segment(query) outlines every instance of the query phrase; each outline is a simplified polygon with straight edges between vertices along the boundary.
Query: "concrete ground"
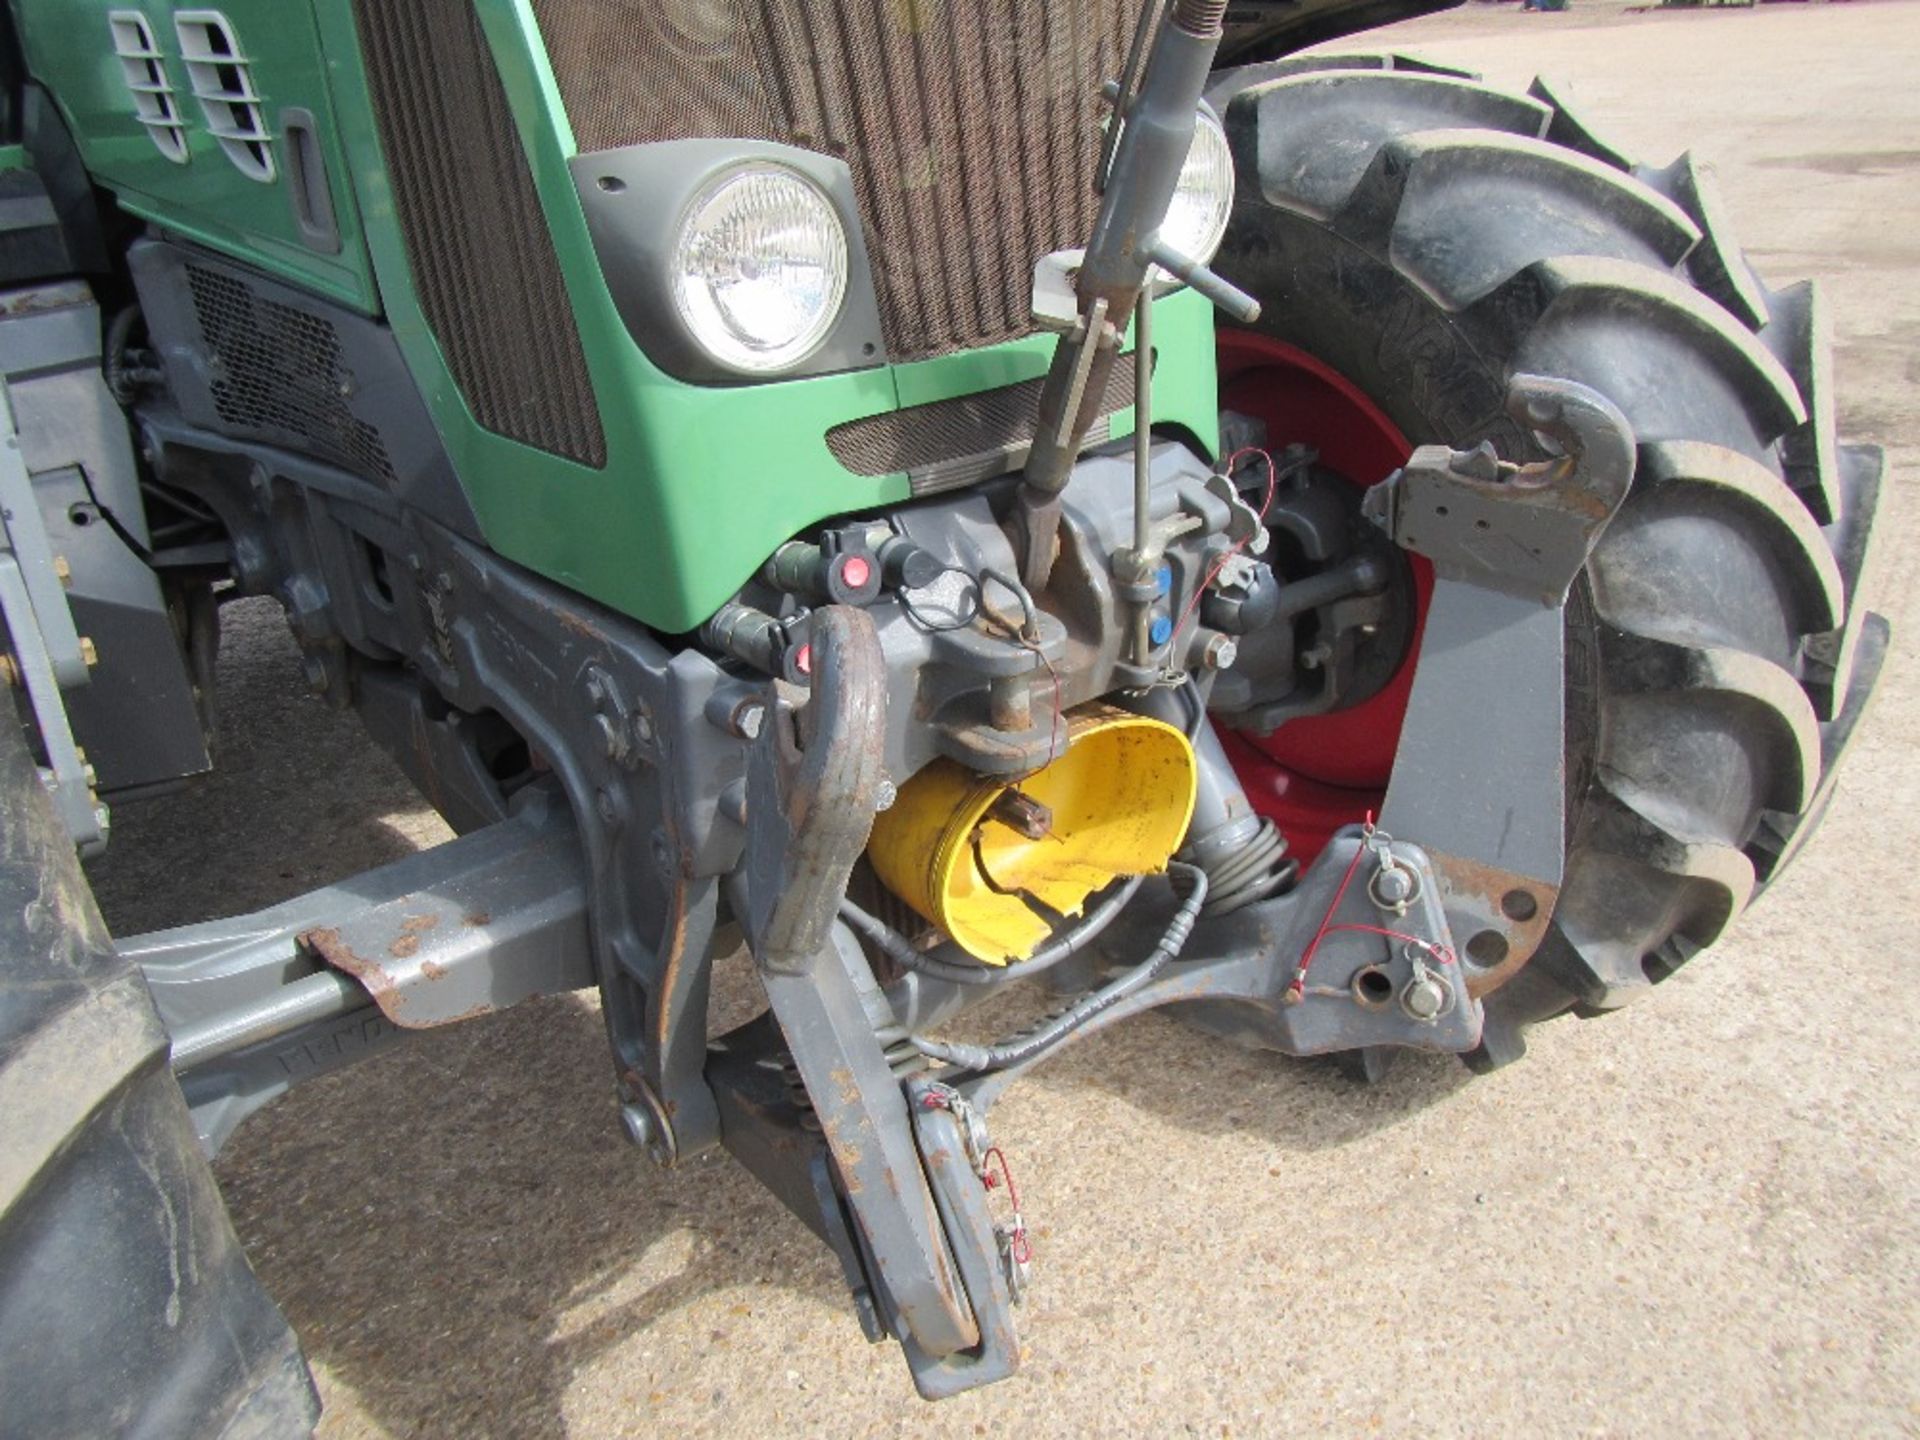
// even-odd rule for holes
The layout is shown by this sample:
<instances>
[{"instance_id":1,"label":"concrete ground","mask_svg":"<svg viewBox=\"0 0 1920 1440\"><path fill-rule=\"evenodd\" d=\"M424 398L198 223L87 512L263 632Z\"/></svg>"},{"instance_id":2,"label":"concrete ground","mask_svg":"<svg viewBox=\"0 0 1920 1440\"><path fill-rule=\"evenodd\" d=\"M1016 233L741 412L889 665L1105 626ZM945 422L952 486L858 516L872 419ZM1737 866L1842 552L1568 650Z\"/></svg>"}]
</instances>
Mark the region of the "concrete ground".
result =
<instances>
[{"instance_id":1,"label":"concrete ground","mask_svg":"<svg viewBox=\"0 0 1920 1440\"><path fill-rule=\"evenodd\" d=\"M1075 1050L1017 1090L994 1116L1037 1225L1038 1267L1018 1379L932 1408L916 1400L896 1351L862 1343L826 1252L728 1159L661 1176L619 1141L600 1019L585 1000L551 1000L445 1033L295 1093L245 1126L218 1166L252 1260L303 1338L327 1404L323 1436L606 1437L655 1432L826 1435L1688 1434L1920 1433L1920 1109L1910 1059L1920 1008L1912 907L1920 842L1915 566L1887 564L1873 602L1894 618L1898 648L1825 830L1795 871L1711 954L1628 1014L1538 1029L1526 1063L1474 1082L1451 1060L1407 1063L1373 1091L1352 1088L1328 1068L1226 1050L1168 1020L1149 1017ZM1820 276L1835 310L1843 433L1887 446L1896 476L1920 467L1920 2L1644 13L1577 0L1562 16L1480 5L1379 35L1521 87L1535 69L1575 79L1589 116L1642 157L1665 162L1685 143L1717 158L1728 204L1768 281ZM133 930L262 903L439 838L440 825L347 721L306 698L275 611L240 610L223 659L226 750L221 777L193 795L120 813L113 853L94 873L115 928ZM1920 514L1898 486L1881 514L1885 553L1913 543Z\"/></svg>"}]
</instances>

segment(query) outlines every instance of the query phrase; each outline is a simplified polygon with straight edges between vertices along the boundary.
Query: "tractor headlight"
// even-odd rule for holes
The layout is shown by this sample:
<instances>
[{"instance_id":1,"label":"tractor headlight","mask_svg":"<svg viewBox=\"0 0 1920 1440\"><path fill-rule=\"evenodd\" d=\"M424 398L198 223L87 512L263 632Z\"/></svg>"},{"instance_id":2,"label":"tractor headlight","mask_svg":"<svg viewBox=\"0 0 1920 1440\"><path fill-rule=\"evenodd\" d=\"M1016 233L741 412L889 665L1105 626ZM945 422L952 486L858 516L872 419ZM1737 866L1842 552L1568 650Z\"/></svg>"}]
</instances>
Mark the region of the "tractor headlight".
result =
<instances>
[{"instance_id":1,"label":"tractor headlight","mask_svg":"<svg viewBox=\"0 0 1920 1440\"><path fill-rule=\"evenodd\" d=\"M795 170L756 163L731 169L700 190L688 207L672 252L671 285L679 314L694 338L716 361L743 372L764 373L786 369L805 359L825 338L838 317L847 291L849 250L845 230L836 209L824 193Z\"/></svg>"},{"instance_id":2,"label":"tractor headlight","mask_svg":"<svg viewBox=\"0 0 1920 1440\"><path fill-rule=\"evenodd\" d=\"M1165 244L1187 258L1204 264L1211 260L1223 237L1232 207L1234 192L1234 168L1230 148L1220 122L1204 109L1198 114L1193 142L1179 176L1160 235ZM1156 268L1157 279L1168 278Z\"/></svg>"}]
</instances>

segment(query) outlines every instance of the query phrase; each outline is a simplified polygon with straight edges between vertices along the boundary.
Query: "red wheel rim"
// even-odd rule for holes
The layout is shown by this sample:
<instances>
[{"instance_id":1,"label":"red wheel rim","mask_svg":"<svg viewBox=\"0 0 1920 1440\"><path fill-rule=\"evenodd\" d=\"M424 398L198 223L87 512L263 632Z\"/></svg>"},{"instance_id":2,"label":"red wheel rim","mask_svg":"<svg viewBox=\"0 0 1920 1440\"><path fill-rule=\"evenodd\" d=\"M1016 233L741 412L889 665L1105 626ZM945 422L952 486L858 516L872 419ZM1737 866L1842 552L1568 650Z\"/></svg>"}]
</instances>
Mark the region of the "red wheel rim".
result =
<instances>
[{"instance_id":1,"label":"red wheel rim","mask_svg":"<svg viewBox=\"0 0 1920 1440\"><path fill-rule=\"evenodd\" d=\"M1409 653L1389 684L1364 703L1332 714L1293 720L1268 738L1227 731L1221 739L1255 810L1273 819L1304 863L1318 854L1334 831L1378 810L1388 782L1403 723L1432 586L1431 566L1416 558L1414 568L1417 614ZM1316 448L1322 465L1359 487L1372 485L1405 462L1413 449L1396 425L1351 381L1312 356L1272 338L1245 330L1222 330L1216 339L1223 406L1263 421L1273 448L1300 442Z\"/></svg>"}]
</instances>

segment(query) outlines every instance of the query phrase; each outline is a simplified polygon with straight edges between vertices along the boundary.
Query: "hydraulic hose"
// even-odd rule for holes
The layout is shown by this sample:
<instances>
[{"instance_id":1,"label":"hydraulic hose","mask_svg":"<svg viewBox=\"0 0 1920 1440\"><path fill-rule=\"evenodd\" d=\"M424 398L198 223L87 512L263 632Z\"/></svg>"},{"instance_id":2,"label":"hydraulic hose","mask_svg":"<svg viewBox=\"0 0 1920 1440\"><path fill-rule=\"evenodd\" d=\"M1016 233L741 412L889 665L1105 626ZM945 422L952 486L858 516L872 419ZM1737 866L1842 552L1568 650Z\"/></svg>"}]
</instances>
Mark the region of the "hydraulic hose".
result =
<instances>
[{"instance_id":1,"label":"hydraulic hose","mask_svg":"<svg viewBox=\"0 0 1920 1440\"><path fill-rule=\"evenodd\" d=\"M915 1036L910 1041L923 1055L975 1074L1004 1069L1030 1061L1055 1046L1099 1015L1151 983L1183 951L1207 895L1209 882L1204 870L1178 862L1168 863L1169 876L1185 880L1190 888L1148 958L1028 1033L990 1047L946 1042Z\"/></svg>"},{"instance_id":2,"label":"hydraulic hose","mask_svg":"<svg viewBox=\"0 0 1920 1440\"><path fill-rule=\"evenodd\" d=\"M154 365L130 365L128 361L129 341L141 317L139 306L130 304L118 311L107 326L102 345L102 369L109 391L123 404L131 402L141 387L164 383L165 371Z\"/></svg>"}]
</instances>

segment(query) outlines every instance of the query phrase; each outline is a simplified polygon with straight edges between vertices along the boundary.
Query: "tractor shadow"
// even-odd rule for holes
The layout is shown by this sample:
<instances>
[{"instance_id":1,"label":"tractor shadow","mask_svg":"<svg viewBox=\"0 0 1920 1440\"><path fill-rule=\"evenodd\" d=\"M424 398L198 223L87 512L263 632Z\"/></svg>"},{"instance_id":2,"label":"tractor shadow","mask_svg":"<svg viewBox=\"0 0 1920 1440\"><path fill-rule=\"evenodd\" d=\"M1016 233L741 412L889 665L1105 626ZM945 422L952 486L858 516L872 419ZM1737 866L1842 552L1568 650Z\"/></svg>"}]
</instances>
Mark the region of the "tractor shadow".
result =
<instances>
[{"instance_id":1,"label":"tractor shadow","mask_svg":"<svg viewBox=\"0 0 1920 1440\"><path fill-rule=\"evenodd\" d=\"M567 1433L565 1394L576 1374L699 1298L730 1289L776 1285L834 1309L845 1305L843 1284L831 1255L756 1181L724 1157L697 1160L672 1175L658 1172L620 1137L603 1026L591 1001L559 996L444 1031L422 1033L396 1051L293 1092L241 1127L215 1168L252 1265L334 1390L393 1435L486 1435L558 1440Z\"/></svg>"},{"instance_id":2,"label":"tractor shadow","mask_svg":"<svg viewBox=\"0 0 1920 1440\"><path fill-rule=\"evenodd\" d=\"M1206 1135L1249 1134L1283 1152L1306 1154L1344 1147L1382 1129L1394 1127L1449 1099L1468 1085L1473 1076L1454 1055L1401 1050L1383 1080L1367 1085L1348 1076L1330 1056L1301 1059L1247 1047L1180 1021L1176 1007L1139 1016L1071 1045L1010 1088L1006 1100L1018 1104L1029 1094L1052 1110L1079 1094L1098 1095L1180 1132ZM990 1004L943 1029L975 1042L1016 1032L1039 1014L1043 1002L1032 992Z\"/></svg>"},{"instance_id":3,"label":"tractor shadow","mask_svg":"<svg viewBox=\"0 0 1920 1440\"><path fill-rule=\"evenodd\" d=\"M555 1440L567 1434L566 1395L577 1374L708 1295L777 1287L853 1320L833 1258L777 1200L724 1154L695 1161L672 1175L656 1171L619 1136L600 1014L587 997L558 997L415 1038L398 1050L295 1091L242 1126L216 1167L246 1253L329 1384L392 1434L481 1434ZM1014 1091L1011 1102L1053 1115L1077 1110L1096 1091L1188 1133L1251 1133L1280 1150L1304 1154L1339 1147L1448 1098L1469 1078L1449 1057L1408 1057L1379 1086L1356 1086L1328 1062L1295 1063L1239 1050L1162 1016L1146 1016L1069 1049ZM715 998L739 1019L754 1007L758 989L744 965L726 965ZM1073 1152L1110 1143L1067 1125L1057 1162L1070 1168L1099 1159ZM873 1362L899 1366L889 1346Z\"/></svg>"},{"instance_id":4,"label":"tractor shadow","mask_svg":"<svg viewBox=\"0 0 1920 1440\"><path fill-rule=\"evenodd\" d=\"M1402 1051L1385 1078L1371 1085L1353 1080L1329 1057L1301 1059L1248 1049L1177 1021L1170 1013L1153 1013L1122 1024L1062 1053L1025 1082L1036 1090L1101 1092L1182 1132L1213 1135L1246 1133L1284 1152L1304 1155L1345 1147L1376 1132L1403 1124L1461 1091L1473 1077L1455 1056Z\"/></svg>"}]
</instances>

